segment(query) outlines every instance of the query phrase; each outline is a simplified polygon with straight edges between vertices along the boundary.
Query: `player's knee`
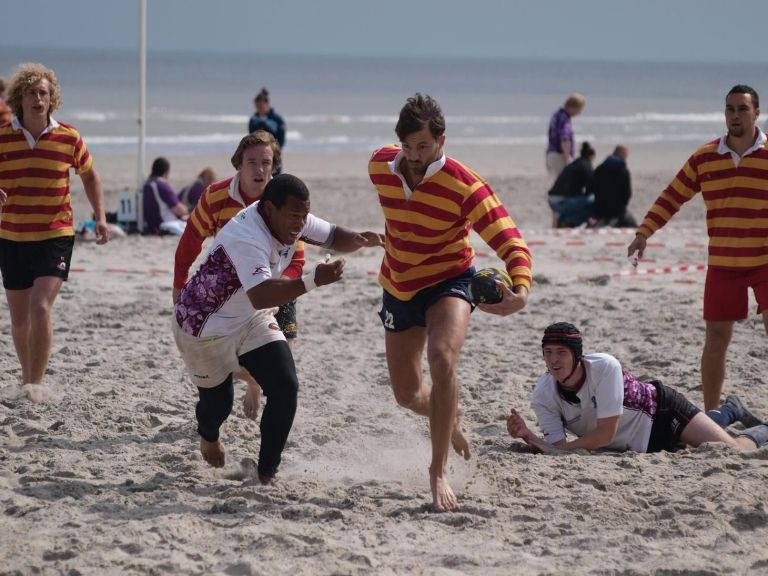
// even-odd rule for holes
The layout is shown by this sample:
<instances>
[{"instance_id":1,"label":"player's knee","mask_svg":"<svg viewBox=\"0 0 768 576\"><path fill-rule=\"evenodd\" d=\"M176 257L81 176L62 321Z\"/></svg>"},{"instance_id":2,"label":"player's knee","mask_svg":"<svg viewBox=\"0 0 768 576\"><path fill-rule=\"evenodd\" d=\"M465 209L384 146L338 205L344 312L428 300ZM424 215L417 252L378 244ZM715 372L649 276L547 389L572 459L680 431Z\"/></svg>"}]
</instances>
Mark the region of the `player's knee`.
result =
<instances>
[{"instance_id":1,"label":"player's knee","mask_svg":"<svg viewBox=\"0 0 768 576\"><path fill-rule=\"evenodd\" d=\"M30 303L30 315L34 317L49 317L51 313L51 304L48 300L40 298L41 299L33 299Z\"/></svg>"},{"instance_id":2,"label":"player's knee","mask_svg":"<svg viewBox=\"0 0 768 576\"><path fill-rule=\"evenodd\" d=\"M283 375L277 385L271 387L268 397L270 401L278 400L283 405L295 407L297 403L299 384L295 371Z\"/></svg>"},{"instance_id":3,"label":"player's knee","mask_svg":"<svg viewBox=\"0 0 768 576\"><path fill-rule=\"evenodd\" d=\"M450 350L442 348L437 348L428 350L427 358L430 369L430 373L433 379L443 379L452 377L454 373L456 364L456 355Z\"/></svg>"},{"instance_id":4,"label":"player's knee","mask_svg":"<svg viewBox=\"0 0 768 576\"><path fill-rule=\"evenodd\" d=\"M258 380L267 399L267 404L274 407L278 406L281 412L295 412L297 404L299 384L295 369L292 363L286 363L279 367L275 366L273 369L259 375Z\"/></svg>"},{"instance_id":5,"label":"player's knee","mask_svg":"<svg viewBox=\"0 0 768 576\"><path fill-rule=\"evenodd\" d=\"M727 322L708 322L706 326L706 344L712 346L727 346L731 340L733 329L733 323Z\"/></svg>"}]
</instances>

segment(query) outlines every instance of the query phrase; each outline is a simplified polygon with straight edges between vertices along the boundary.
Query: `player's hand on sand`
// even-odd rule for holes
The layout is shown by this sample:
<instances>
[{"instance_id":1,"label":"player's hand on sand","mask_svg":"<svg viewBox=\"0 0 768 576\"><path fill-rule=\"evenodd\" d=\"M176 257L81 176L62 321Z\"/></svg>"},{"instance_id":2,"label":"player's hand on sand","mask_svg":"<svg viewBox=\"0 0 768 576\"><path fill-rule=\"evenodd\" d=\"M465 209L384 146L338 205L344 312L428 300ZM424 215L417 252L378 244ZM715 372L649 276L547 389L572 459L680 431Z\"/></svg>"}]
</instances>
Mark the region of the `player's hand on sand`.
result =
<instances>
[{"instance_id":1,"label":"player's hand on sand","mask_svg":"<svg viewBox=\"0 0 768 576\"><path fill-rule=\"evenodd\" d=\"M97 221L95 227L95 231L97 242L97 244L104 244L108 242L110 237L110 229L105 221Z\"/></svg>"},{"instance_id":2,"label":"player's hand on sand","mask_svg":"<svg viewBox=\"0 0 768 576\"><path fill-rule=\"evenodd\" d=\"M634 267L637 266L637 261L643 257L647 242L646 237L640 234L637 234L634 239L628 247L627 251L627 255L630 259Z\"/></svg>"},{"instance_id":3,"label":"player's hand on sand","mask_svg":"<svg viewBox=\"0 0 768 576\"><path fill-rule=\"evenodd\" d=\"M510 412L510 415L507 420L507 429L510 435L515 438L519 438L527 442L527 440L531 433L524 420L513 407Z\"/></svg>"},{"instance_id":4,"label":"player's hand on sand","mask_svg":"<svg viewBox=\"0 0 768 576\"><path fill-rule=\"evenodd\" d=\"M524 286L519 286L515 287L515 291L511 290L507 285L502 282L498 281L496 282L500 287L504 296L500 302L493 304L484 303L477 306L481 311L502 316L506 316L517 312L521 310L526 306L528 297L528 289Z\"/></svg>"},{"instance_id":5,"label":"player's hand on sand","mask_svg":"<svg viewBox=\"0 0 768 576\"><path fill-rule=\"evenodd\" d=\"M341 279L345 263L345 259L341 258L337 260L329 263L319 263L315 269L314 279L316 286L321 286L334 283Z\"/></svg>"},{"instance_id":6,"label":"player's hand on sand","mask_svg":"<svg viewBox=\"0 0 768 576\"><path fill-rule=\"evenodd\" d=\"M385 243L385 235L370 231L366 231L357 234L356 241L360 247L383 247Z\"/></svg>"}]
</instances>

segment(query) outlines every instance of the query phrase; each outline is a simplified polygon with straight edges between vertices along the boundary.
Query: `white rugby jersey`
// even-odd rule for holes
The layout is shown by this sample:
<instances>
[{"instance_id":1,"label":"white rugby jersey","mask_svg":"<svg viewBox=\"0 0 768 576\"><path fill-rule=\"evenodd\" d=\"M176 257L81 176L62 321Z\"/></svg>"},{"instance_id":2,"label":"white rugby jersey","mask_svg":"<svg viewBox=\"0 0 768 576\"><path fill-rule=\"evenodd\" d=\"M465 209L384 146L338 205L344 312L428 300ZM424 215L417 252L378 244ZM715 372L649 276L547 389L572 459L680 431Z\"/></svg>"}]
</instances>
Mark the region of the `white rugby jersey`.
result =
<instances>
[{"instance_id":1,"label":"white rugby jersey","mask_svg":"<svg viewBox=\"0 0 768 576\"><path fill-rule=\"evenodd\" d=\"M198 337L221 336L233 333L257 314L272 314L274 309L255 310L246 293L250 289L273 277L278 277L289 264L295 250L295 244L285 245L273 236L259 208L259 201L242 210L224 226L216 236L201 266L184 286L175 306L175 319L185 332ZM326 221L309 214L299 238L307 243L327 247L332 243L335 226Z\"/></svg>"},{"instance_id":2,"label":"white rugby jersey","mask_svg":"<svg viewBox=\"0 0 768 576\"><path fill-rule=\"evenodd\" d=\"M657 405L655 388L652 384L639 381L628 372L623 370L617 359L607 354L597 354L583 355L582 360L586 373L586 381L577 393L580 403L572 403L564 399L559 392L556 380L548 372L539 379L533 391L531 405L537 416L538 424L547 442L553 444L566 439L566 430L580 437L597 428L597 419L620 416L616 436L606 448L612 450L646 452Z\"/></svg>"}]
</instances>

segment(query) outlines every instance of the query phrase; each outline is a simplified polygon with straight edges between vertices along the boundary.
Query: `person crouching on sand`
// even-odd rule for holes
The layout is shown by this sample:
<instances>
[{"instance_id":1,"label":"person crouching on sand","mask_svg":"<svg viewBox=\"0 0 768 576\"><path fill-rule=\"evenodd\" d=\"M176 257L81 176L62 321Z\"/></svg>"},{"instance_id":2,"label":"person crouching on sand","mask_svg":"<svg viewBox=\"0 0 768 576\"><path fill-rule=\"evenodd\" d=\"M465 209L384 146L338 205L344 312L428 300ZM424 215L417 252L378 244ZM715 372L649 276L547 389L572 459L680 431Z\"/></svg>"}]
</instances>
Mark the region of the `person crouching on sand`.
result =
<instances>
[{"instance_id":1,"label":"person crouching on sand","mask_svg":"<svg viewBox=\"0 0 768 576\"><path fill-rule=\"evenodd\" d=\"M678 392L658 381L641 381L624 369L616 358L606 353L582 355L582 337L578 329L570 323L560 322L547 327L542 340L543 356L548 372L540 377L532 393L531 404L544 437L536 436L513 407L506 426L512 437L521 439L535 450L547 453L575 449L647 452L672 451L684 444L696 447L705 442L720 442L741 450L757 449L768 441L768 427L746 409L736 395L731 395L721 407L704 413ZM723 429L737 421L748 427L734 437ZM567 440L566 431L579 437L574 440Z\"/></svg>"}]
</instances>

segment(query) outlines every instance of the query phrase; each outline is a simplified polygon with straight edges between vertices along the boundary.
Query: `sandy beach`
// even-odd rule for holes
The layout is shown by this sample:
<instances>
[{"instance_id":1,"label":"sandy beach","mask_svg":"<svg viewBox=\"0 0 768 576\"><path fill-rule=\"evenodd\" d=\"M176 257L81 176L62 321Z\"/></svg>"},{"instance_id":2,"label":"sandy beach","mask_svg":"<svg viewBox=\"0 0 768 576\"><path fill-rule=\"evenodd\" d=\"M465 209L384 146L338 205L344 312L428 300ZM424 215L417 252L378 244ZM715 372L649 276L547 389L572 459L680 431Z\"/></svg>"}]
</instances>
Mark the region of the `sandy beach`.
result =
<instances>
[{"instance_id":1,"label":"sandy beach","mask_svg":"<svg viewBox=\"0 0 768 576\"><path fill-rule=\"evenodd\" d=\"M549 187L540 150L500 149L483 155L449 145L446 151L484 175L506 205L532 249L535 283L526 309L505 319L475 311L459 369L464 425L474 453L470 462L451 456L451 482L461 502L457 512L432 513L428 481L429 440L427 422L397 406L388 385L383 330L377 317L382 292L375 279L382 252L370 249L348 256L344 281L303 295L298 304L300 335L294 350L300 379L299 407L276 486L260 486L255 467L259 445L259 424L242 416L243 383L236 387L236 406L223 434L228 464L221 470L210 469L200 458L194 420L195 390L186 375L172 337L171 274L176 238L127 236L100 247L86 240L76 244L71 274L55 305L54 347L46 380L57 390L55 401L37 405L17 396L19 374L5 299L0 304L0 574L441 575L473 574L732 575L768 573L768 448L745 454L713 444L676 453L535 455L507 434L504 419L513 405L534 425L528 394L544 367L539 346L543 328L565 319L582 328L587 352L610 352L635 374L655 376L702 405L698 365L705 332L701 311L705 272L688 268L707 263L703 203L697 198L652 240L640 274L630 274L625 252L632 235L624 233L553 233L544 194ZM350 227L383 231L380 209L366 174L367 154L289 154L286 170L307 180L314 214ZM755 413L768 418L768 395L764 375L768 354L762 324L751 301L751 318L737 324L728 357L726 393L737 393ZM633 213L640 218L695 145L632 149ZM119 156L96 157L111 211L118 192L135 186L135 158ZM228 157L171 157L173 185L184 185L203 165L214 165L222 178L231 172ZM476 236L477 268L501 263ZM72 190L77 221L89 216L78 179Z\"/></svg>"}]
</instances>

